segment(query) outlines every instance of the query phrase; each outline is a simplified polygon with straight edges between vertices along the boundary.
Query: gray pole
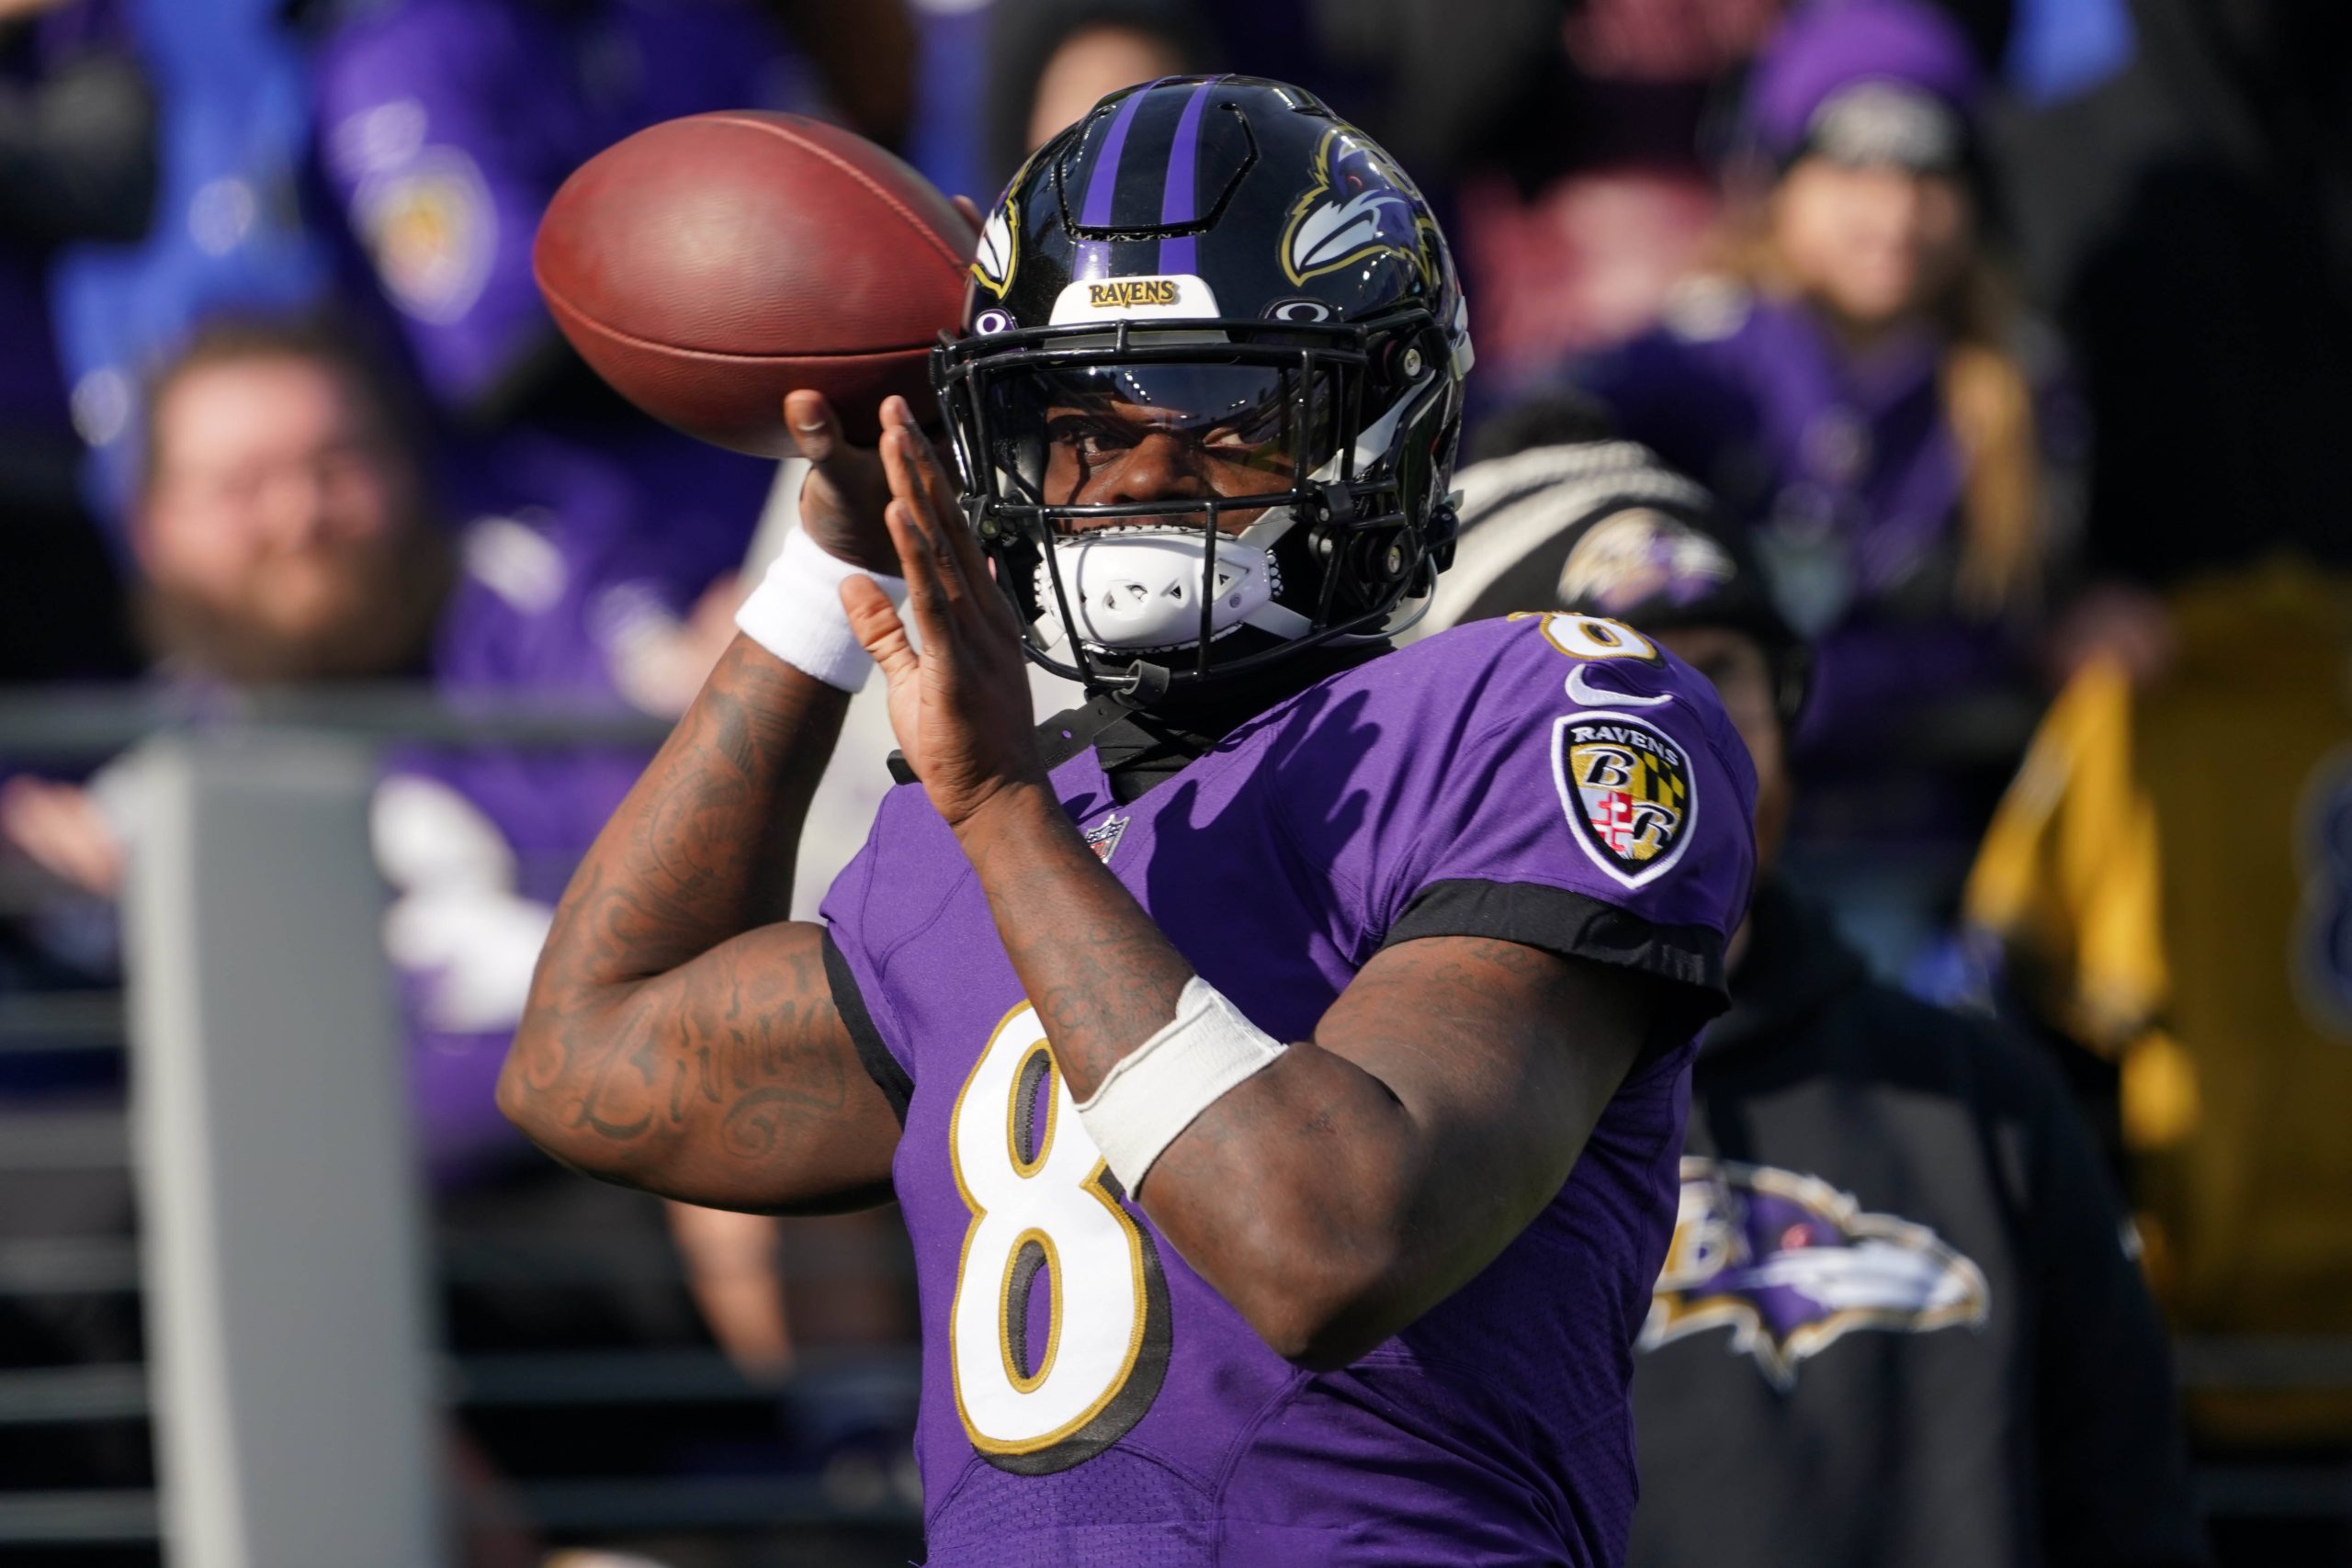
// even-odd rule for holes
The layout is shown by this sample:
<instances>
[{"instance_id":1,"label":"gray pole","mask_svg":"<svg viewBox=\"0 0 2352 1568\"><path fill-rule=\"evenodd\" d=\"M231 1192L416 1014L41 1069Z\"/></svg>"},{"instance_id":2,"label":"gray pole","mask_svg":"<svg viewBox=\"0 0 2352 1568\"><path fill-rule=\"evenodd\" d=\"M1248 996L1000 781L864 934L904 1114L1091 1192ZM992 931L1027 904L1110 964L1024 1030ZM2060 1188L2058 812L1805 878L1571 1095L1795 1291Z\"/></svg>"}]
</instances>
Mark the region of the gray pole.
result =
<instances>
[{"instance_id":1,"label":"gray pole","mask_svg":"<svg viewBox=\"0 0 2352 1568\"><path fill-rule=\"evenodd\" d=\"M379 933L385 900L369 856L366 813L376 768L366 745L251 730L234 739L167 738L138 755L139 804L128 898L134 1111L165 1540L175 1568L425 1568L442 1559L414 1168L401 1050Z\"/></svg>"}]
</instances>

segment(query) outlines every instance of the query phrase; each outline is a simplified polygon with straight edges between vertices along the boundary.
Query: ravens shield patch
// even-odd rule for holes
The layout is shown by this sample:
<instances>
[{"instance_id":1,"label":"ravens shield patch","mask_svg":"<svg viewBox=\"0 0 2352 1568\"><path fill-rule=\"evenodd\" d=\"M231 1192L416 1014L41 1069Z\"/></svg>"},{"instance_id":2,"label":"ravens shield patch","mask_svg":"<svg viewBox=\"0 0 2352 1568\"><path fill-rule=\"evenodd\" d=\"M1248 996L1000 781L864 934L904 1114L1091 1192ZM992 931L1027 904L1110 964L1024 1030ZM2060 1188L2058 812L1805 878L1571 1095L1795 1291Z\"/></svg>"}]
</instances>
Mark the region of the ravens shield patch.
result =
<instances>
[{"instance_id":1,"label":"ravens shield patch","mask_svg":"<svg viewBox=\"0 0 2352 1568\"><path fill-rule=\"evenodd\" d=\"M1688 752L1654 725L1630 714L1588 710L1560 717L1555 728L1552 767L1570 828L1588 854L1600 869L1629 889L1644 886L1671 868L1682 851L1697 809L1695 781Z\"/></svg>"}]
</instances>

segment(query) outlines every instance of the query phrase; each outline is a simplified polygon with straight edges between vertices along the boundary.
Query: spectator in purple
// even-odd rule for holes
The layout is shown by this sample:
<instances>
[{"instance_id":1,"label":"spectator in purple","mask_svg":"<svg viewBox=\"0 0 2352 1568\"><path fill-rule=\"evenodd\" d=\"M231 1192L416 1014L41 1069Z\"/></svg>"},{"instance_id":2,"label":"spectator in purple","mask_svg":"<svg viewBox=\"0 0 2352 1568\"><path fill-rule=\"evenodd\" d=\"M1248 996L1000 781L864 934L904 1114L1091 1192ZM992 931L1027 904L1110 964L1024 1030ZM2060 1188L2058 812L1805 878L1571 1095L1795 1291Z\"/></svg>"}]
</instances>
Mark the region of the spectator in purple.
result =
<instances>
[{"instance_id":1,"label":"spectator in purple","mask_svg":"<svg viewBox=\"0 0 2352 1568\"><path fill-rule=\"evenodd\" d=\"M1741 126L1750 188L1736 195L1713 268L1679 288L1659 327L1575 367L1575 378L1611 407L1620 430L1706 483L1753 532L1781 608L1819 649L1816 696L1794 744L1809 808L1797 838L1919 851L1920 875L1881 912L1879 959L1897 962L1949 901L1962 857L1933 852L1972 840L2003 769L1921 768L1914 743L1926 715L2023 684L2041 612L2065 557L2085 432L2051 347L2012 303L1986 251L1986 197L1975 171L1982 79L1966 40L1945 16L1917 0L1856 0L1800 12L1765 47L1748 87Z\"/></svg>"},{"instance_id":2,"label":"spectator in purple","mask_svg":"<svg viewBox=\"0 0 2352 1568\"><path fill-rule=\"evenodd\" d=\"M333 333L307 326L230 320L209 326L155 381L131 545L140 572L136 614L163 674L193 697L235 686L423 679L452 699L503 693L622 707L628 644L645 605L684 618L695 589L613 519L628 492L625 479L559 447L444 495L419 457L399 397ZM461 1085L464 1038L503 1031L487 948L518 948L524 964L508 981L516 1004L537 942L526 916L559 892L572 853L593 835L642 765L635 754L481 752L395 757L376 810L379 856L395 888L409 895L467 887L508 910L502 925L481 900L461 914L476 939L432 954L396 907L390 932L409 987L431 1151L445 1175L455 1176L514 1143L486 1100L499 1052L489 1050L479 1100ZM0 797L0 829L67 878L109 892L121 833L106 820L102 789L73 820L51 810L59 789L19 778Z\"/></svg>"},{"instance_id":3,"label":"spectator in purple","mask_svg":"<svg viewBox=\"0 0 2352 1568\"><path fill-rule=\"evenodd\" d=\"M559 445L530 450L498 474L440 486L419 457L400 396L334 333L311 326L228 321L210 325L161 374L149 398L145 462L130 536L140 573L139 618L164 672L198 714L221 693L254 684L421 680L452 704L486 699L624 709L628 641L649 607L689 623L697 582L678 580L662 551L615 520L630 492L625 477ZM662 1231L661 1208L618 1190L594 1192L600 1214L582 1215L580 1184L560 1181L495 1111L491 1090L557 896L577 857L641 771L643 751L614 747L537 750L403 747L388 755L370 816L377 859L394 895L384 934L409 1029L412 1100L447 1234L529 1228L547 1203L606 1232ZM453 1333L473 1348L700 1342L693 1305L673 1288L597 1290L453 1292ZM103 774L89 788L19 776L0 786L0 840L90 892L111 893L137 835L136 782ZM733 628L720 614L709 629L713 653Z\"/></svg>"}]
</instances>

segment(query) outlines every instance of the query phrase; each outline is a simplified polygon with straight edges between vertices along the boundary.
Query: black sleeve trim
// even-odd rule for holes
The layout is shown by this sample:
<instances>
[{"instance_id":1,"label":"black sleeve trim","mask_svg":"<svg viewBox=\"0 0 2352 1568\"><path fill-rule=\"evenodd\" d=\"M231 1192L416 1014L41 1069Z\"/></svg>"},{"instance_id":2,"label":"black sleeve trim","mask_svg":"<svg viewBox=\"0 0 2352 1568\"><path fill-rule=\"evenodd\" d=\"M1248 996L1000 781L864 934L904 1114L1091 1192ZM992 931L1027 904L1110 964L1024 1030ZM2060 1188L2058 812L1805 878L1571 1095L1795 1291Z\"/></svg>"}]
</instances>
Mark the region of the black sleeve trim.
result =
<instances>
[{"instance_id":1,"label":"black sleeve trim","mask_svg":"<svg viewBox=\"0 0 2352 1568\"><path fill-rule=\"evenodd\" d=\"M828 929L821 938L822 959L833 1001L854 1042L862 1065L885 1097L903 1129L914 1086L912 1078L887 1046L870 1014L854 975Z\"/></svg>"},{"instance_id":2,"label":"black sleeve trim","mask_svg":"<svg viewBox=\"0 0 2352 1568\"><path fill-rule=\"evenodd\" d=\"M1730 1006L1723 958L1724 940L1708 927L1656 923L1585 894L1538 884L1462 879L1433 883L1412 899L1384 938L1382 946L1429 936L1474 936L1513 942L1568 956L1619 966L1668 982L1675 987L1658 1043L1669 1049Z\"/></svg>"}]
</instances>

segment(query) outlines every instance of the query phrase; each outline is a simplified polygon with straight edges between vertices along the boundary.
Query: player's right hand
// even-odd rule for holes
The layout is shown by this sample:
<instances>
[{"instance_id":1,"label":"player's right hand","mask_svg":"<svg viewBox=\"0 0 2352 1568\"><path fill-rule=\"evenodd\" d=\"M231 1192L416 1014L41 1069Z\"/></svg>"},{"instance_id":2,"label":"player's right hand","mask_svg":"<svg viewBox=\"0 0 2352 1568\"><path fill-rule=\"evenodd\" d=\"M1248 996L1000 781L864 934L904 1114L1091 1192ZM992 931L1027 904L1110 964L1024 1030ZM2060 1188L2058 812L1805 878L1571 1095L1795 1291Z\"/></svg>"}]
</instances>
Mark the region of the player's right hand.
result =
<instances>
[{"instance_id":1,"label":"player's right hand","mask_svg":"<svg viewBox=\"0 0 2352 1568\"><path fill-rule=\"evenodd\" d=\"M803 389L789 393L784 402L786 422L801 456L812 465L800 494L800 525L815 543L835 558L868 571L896 576L899 570L899 557L883 516L891 494L881 459L876 449L855 446L846 441L839 420L822 393Z\"/></svg>"},{"instance_id":2,"label":"player's right hand","mask_svg":"<svg viewBox=\"0 0 2352 1568\"><path fill-rule=\"evenodd\" d=\"M1016 786L1043 785L1019 624L958 504L956 489L904 398L892 396L882 404L882 452L892 496L886 516L908 592L904 616L870 579L850 578L840 592L854 631L887 679L889 716L900 748L943 819L961 835L994 801L1038 796ZM908 627L920 630L919 652Z\"/></svg>"},{"instance_id":3,"label":"player's right hand","mask_svg":"<svg viewBox=\"0 0 2352 1568\"><path fill-rule=\"evenodd\" d=\"M883 515L891 494L878 451L849 445L830 402L820 392L803 389L788 393L784 403L786 422L801 457L813 465L800 493L800 525L831 555L872 572L896 576L899 563ZM969 197L957 195L951 201L977 236L984 226L979 209Z\"/></svg>"}]
</instances>

